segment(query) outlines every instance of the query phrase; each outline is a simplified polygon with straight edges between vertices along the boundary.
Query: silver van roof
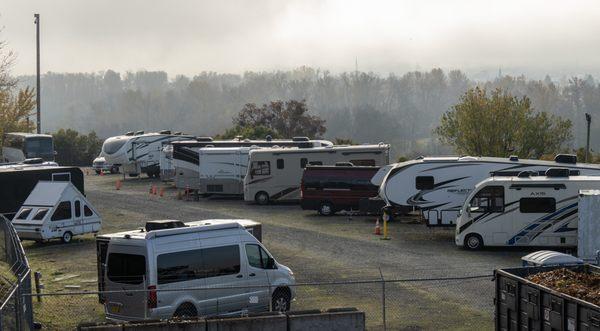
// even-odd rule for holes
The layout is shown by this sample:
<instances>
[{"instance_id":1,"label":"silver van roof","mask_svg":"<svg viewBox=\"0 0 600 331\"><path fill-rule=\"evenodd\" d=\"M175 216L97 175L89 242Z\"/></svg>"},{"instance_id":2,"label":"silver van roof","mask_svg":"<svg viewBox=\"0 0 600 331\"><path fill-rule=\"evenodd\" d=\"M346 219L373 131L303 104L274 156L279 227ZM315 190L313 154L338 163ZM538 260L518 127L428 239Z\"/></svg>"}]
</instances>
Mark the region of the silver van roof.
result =
<instances>
[{"instance_id":1,"label":"silver van roof","mask_svg":"<svg viewBox=\"0 0 600 331\"><path fill-rule=\"evenodd\" d=\"M146 231L143 229L132 230L102 235L98 237L111 238L142 239L150 239L168 236L211 231L230 229L241 229L245 231L244 226L252 223L257 224L259 223L249 220L242 220L217 219L213 220L206 220L190 222L187 222L185 227L182 227L166 229L150 231Z\"/></svg>"}]
</instances>

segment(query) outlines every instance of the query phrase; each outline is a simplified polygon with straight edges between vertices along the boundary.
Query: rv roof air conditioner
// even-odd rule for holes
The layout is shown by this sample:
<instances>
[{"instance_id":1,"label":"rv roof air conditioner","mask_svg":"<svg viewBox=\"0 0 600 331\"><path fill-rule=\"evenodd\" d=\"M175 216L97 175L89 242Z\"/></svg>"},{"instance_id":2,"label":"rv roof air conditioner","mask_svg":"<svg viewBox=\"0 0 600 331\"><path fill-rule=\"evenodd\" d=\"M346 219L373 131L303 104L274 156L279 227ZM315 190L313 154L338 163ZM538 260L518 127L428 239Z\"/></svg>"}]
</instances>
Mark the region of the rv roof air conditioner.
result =
<instances>
[{"instance_id":1,"label":"rv roof air conditioner","mask_svg":"<svg viewBox=\"0 0 600 331\"><path fill-rule=\"evenodd\" d=\"M185 223L181 221L175 220L156 220L154 221L150 221L146 222L145 229L147 232L152 231L167 229L186 227Z\"/></svg>"},{"instance_id":2,"label":"rv roof air conditioner","mask_svg":"<svg viewBox=\"0 0 600 331\"><path fill-rule=\"evenodd\" d=\"M560 178L569 177L570 173L570 170L565 168L550 168L545 172L545 176L547 177Z\"/></svg>"},{"instance_id":3,"label":"rv roof air conditioner","mask_svg":"<svg viewBox=\"0 0 600 331\"><path fill-rule=\"evenodd\" d=\"M309 138L307 137L294 137L293 136L292 141L297 142L305 142L309 141Z\"/></svg>"},{"instance_id":4,"label":"rv roof air conditioner","mask_svg":"<svg viewBox=\"0 0 600 331\"><path fill-rule=\"evenodd\" d=\"M128 131L130 132L126 132L125 135L126 136L133 136L135 133L132 131Z\"/></svg>"},{"instance_id":5,"label":"rv roof air conditioner","mask_svg":"<svg viewBox=\"0 0 600 331\"><path fill-rule=\"evenodd\" d=\"M558 163L576 164L577 162L577 156L572 154L559 154L555 157L554 161Z\"/></svg>"},{"instance_id":6,"label":"rv roof air conditioner","mask_svg":"<svg viewBox=\"0 0 600 331\"><path fill-rule=\"evenodd\" d=\"M162 130L158 133L163 134L171 134L171 131L169 130Z\"/></svg>"},{"instance_id":7,"label":"rv roof air conditioner","mask_svg":"<svg viewBox=\"0 0 600 331\"><path fill-rule=\"evenodd\" d=\"M196 140L200 142L213 141L213 138L211 137L196 137Z\"/></svg>"},{"instance_id":8,"label":"rv roof air conditioner","mask_svg":"<svg viewBox=\"0 0 600 331\"><path fill-rule=\"evenodd\" d=\"M519 159L517 155L510 155L509 158L509 160L514 162L519 161Z\"/></svg>"},{"instance_id":9,"label":"rv roof air conditioner","mask_svg":"<svg viewBox=\"0 0 600 331\"><path fill-rule=\"evenodd\" d=\"M135 135L143 135L144 133L144 131L142 130L135 132Z\"/></svg>"}]
</instances>

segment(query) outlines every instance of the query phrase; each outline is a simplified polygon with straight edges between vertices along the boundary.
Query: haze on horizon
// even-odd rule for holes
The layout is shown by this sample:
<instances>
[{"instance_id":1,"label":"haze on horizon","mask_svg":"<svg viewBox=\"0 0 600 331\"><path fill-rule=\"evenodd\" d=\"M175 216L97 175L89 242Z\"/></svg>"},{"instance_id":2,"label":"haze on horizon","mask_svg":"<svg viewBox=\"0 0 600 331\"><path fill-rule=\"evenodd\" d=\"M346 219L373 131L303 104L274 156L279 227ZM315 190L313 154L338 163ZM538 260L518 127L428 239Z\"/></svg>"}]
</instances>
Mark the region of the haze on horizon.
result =
<instances>
[{"instance_id":1,"label":"haze on horizon","mask_svg":"<svg viewBox=\"0 0 600 331\"><path fill-rule=\"evenodd\" d=\"M596 1L438 1L428 0L414 1L270 0L248 1L149 1L3 0L0 4L0 24L4 29L0 36L18 56L12 74L27 75L35 73L35 27L32 14L40 12L42 24L42 72L95 72L110 69L122 72L130 70L163 70L171 75L180 74L192 75L205 71L240 73L245 71L284 70L305 65L335 72L354 70L357 59L359 70L388 74L435 67L462 70L473 75L483 72L497 72L499 68L508 73L538 75L549 73L556 76L600 73L600 4Z\"/></svg>"}]
</instances>

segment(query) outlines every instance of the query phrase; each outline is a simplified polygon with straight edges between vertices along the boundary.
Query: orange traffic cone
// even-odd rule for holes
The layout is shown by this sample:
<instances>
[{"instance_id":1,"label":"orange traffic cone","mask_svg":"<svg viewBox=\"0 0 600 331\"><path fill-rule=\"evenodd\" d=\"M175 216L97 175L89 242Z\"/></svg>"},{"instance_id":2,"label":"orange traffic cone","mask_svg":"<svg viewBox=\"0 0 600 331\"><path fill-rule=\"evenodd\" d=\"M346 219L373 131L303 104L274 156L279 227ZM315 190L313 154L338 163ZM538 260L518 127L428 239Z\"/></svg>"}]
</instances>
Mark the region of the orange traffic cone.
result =
<instances>
[{"instance_id":1,"label":"orange traffic cone","mask_svg":"<svg viewBox=\"0 0 600 331\"><path fill-rule=\"evenodd\" d=\"M375 226L375 229L374 234L377 235L381 235L382 233L381 234L381 229L380 225L379 218L377 218Z\"/></svg>"},{"instance_id":2,"label":"orange traffic cone","mask_svg":"<svg viewBox=\"0 0 600 331\"><path fill-rule=\"evenodd\" d=\"M161 187L160 190L160 194L159 192L160 197L163 197L164 195L164 187Z\"/></svg>"},{"instance_id":3,"label":"orange traffic cone","mask_svg":"<svg viewBox=\"0 0 600 331\"><path fill-rule=\"evenodd\" d=\"M117 179L115 185L116 190L120 190L122 183L119 179Z\"/></svg>"}]
</instances>

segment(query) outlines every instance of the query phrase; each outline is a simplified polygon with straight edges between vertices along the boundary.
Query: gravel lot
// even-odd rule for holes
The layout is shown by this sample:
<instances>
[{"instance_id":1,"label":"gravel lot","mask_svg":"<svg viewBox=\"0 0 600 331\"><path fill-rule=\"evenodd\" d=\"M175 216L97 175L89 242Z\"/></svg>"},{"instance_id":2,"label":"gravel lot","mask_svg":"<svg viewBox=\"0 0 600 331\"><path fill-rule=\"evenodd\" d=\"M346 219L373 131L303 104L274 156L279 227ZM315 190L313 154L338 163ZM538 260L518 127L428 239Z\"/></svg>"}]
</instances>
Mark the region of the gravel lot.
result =
<instances>
[{"instance_id":1,"label":"gravel lot","mask_svg":"<svg viewBox=\"0 0 600 331\"><path fill-rule=\"evenodd\" d=\"M386 242L373 234L375 217L342 215L331 217L320 217L314 212L301 210L298 205L257 206L233 199L206 198L199 201L182 201L176 199L177 191L167 184L145 178L127 178L120 190L115 190L115 181L123 176L117 175L97 176L91 172L86 177L86 195L103 216L102 234L141 227L149 219L177 219L185 221L213 218L248 218L263 223L263 242L277 260L293 269L299 282L379 279L382 274L385 279L402 279L475 276L491 274L494 268L520 265L519 258L529 252L525 250L486 250L474 253L455 247L453 240L453 231L428 228L407 218L390 224L390 240ZM386 298L388 328L412 330L448 328L454 329L493 328L493 283L490 278L449 281L423 281L386 284ZM79 286L79 290L96 290L96 256L93 236L88 235L69 245L55 243L37 244L28 242L24 245L34 271L42 271L47 292L65 292L65 285ZM366 310L369 328L381 327L383 315L381 307L382 291L380 283L308 287L300 291L293 307L302 309L353 306ZM37 307L36 316L43 320L47 315L56 316L45 311L54 308L48 301ZM151 184L166 188L164 197L148 195ZM101 316L101 307L96 302L96 317ZM66 275L77 275L66 280L61 280Z\"/></svg>"}]
</instances>

